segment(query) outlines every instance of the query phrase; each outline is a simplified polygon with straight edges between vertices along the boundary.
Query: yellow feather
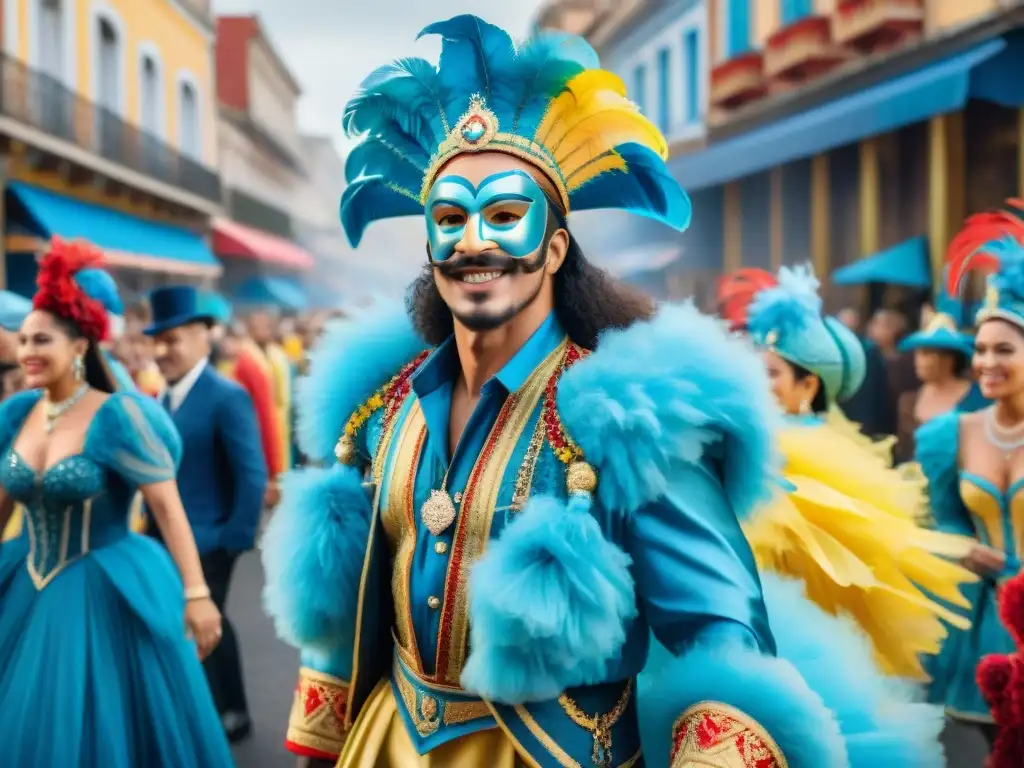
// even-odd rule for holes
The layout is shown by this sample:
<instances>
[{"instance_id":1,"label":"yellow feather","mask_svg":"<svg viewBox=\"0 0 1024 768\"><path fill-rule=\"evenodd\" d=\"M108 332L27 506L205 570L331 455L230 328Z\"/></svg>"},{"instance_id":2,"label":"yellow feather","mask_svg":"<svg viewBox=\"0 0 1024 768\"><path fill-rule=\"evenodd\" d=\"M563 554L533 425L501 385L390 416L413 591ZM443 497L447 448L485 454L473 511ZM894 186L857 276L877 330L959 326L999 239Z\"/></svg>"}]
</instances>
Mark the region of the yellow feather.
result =
<instances>
[{"instance_id":1,"label":"yellow feather","mask_svg":"<svg viewBox=\"0 0 1024 768\"><path fill-rule=\"evenodd\" d=\"M617 75L601 70L587 70L574 77L566 86L565 90L551 102L541 123L534 135L534 139L537 143L545 145L552 130L566 117L576 112L581 101L586 99L593 93L598 91L610 93L624 97L627 91L624 83Z\"/></svg>"},{"instance_id":2,"label":"yellow feather","mask_svg":"<svg viewBox=\"0 0 1024 768\"><path fill-rule=\"evenodd\" d=\"M575 175L577 171L619 145L630 143L640 144L658 152L659 147L650 144L652 126L645 120L641 123L637 121L638 114L603 113L594 119L581 124L568 136L554 155L564 175L568 178Z\"/></svg>"},{"instance_id":3,"label":"yellow feather","mask_svg":"<svg viewBox=\"0 0 1024 768\"><path fill-rule=\"evenodd\" d=\"M566 176L567 187L571 192L604 173L616 171L627 171L627 165L620 155L616 151L612 150L594 157L583 165L575 169L572 174Z\"/></svg>"},{"instance_id":4,"label":"yellow feather","mask_svg":"<svg viewBox=\"0 0 1024 768\"><path fill-rule=\"evenodd\" d=\"M561 165L563 158L570 158L581 144L585 143L595 136L604 136L606 149L627 142L634 142L647 147L663 158L667 157L667 144L661 132L637 110L632 103L620 96L603 92L593 95L580 105L581 109L565 119L555 130L545 145ZM588 158L577 161L577 165L583 164Z\"/></svg>"}]
</instances>

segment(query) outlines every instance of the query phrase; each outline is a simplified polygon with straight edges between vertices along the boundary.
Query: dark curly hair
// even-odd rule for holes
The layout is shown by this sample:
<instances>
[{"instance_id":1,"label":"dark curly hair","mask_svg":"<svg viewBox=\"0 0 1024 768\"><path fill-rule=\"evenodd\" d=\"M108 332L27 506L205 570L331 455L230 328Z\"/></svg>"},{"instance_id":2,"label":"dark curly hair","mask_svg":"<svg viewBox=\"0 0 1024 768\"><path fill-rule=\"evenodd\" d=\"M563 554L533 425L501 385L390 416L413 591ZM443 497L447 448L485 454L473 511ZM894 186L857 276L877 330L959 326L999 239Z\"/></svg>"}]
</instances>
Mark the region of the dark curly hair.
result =
<instances>
[{"instance_id":1,"label":"dark curly hair","mask_svg":"<svg viewBox=\"0 0 1024 768\"><path fill-rule=\"evenodd\" d=\"M577 241L570 233L566 258L554 278L554 305L556 316L569 337L577 345L589 350L596 348L599 335L607 329L628 327L638 320L648 319L655 313L655 303L651 297L615 278L586 259ZM406 307L416 329L429 344L437 346L454 332L453 315L437 290L432 266L428 263L409 289L406 299Z\"/></svg>"}]
</instances>

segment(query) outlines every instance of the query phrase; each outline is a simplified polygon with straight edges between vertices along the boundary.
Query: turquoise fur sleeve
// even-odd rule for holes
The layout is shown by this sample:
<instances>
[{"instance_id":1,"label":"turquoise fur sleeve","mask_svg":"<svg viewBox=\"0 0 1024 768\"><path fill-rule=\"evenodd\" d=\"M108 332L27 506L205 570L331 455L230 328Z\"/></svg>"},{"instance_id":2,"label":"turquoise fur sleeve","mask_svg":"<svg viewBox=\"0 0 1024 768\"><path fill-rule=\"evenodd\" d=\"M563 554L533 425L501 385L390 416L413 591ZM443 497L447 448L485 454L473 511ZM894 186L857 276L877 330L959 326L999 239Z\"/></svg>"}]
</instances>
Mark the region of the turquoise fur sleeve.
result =
<instances>
[{"instance_id":1,"label":"turquoise fur sleeve","mask_svg":"<svg viewBox=\"0 0 1024 768\"><path fill-rule=\"evenodd\" d=\"M314 461L323 464L333 463L335 446L349 417L420 352L426 348L426 344L416 334L404 309L399 305L385 303L351 319L337 321L331 325L310 356L309 375L299 381L295 400L298 409L297 440L302 451ZM365 451L365 435L361 435L361 450Z\"/></svg>"},{"instance_id":2,"label":"turquoise fur sleeve","mask_svg":"<svg viewBox=\"0 0 1024 768\"><path fill-rule=\"evenodd\" d=\"M598 496L607 508L627 514L663 497L674 472L681 466L697 464L711 445L723 442L721 474L726 495L737 516L747 518L768 494L777 466L773 435L780 418L763 364L744 339L728 336L720 322L699 312L692 304L663 307L655 318L623 330L607 331L600 339L597 353L572 367L559 381L558 410L567 430L599 473Z\"/></svg>"},{"instance_id":3,"label":"turquoise fur sleeve","mask_svg":"<svg viewBox=\"0 0 1024 768\"><path fill-rule=\"evenodd\" d=\"M915 435L916 457L928 482L928 493L931 510L938 529L950 533L973 536L975 532L960 496L958 459L959 443L959 413L954 411L931 420L918 429Z\"/></svg>"},{"instance_id":4,"label":"turquoise fur sleeve","mask_svg":"<svg viewBox=\"0 0 1024 768\"><path fill-rule=\"evenodd\" d=\"M869 643L850 621L826 615L803 596L802 583L764 576L765 599L779 649L778 658L767 657L738 645L698 645L676 658L659 648L652 650L652 657L637 686L645 758L650 765L667 765L670 745L666 736L681 713L699 702L716 702L737 709L757 722L776 741L790 768L933 768L944 763L939 737L943 723L942 709L917 702L913 687L882 675L873 661Z\"/></svg>"},{"instance_id":5,"label":"turquoise fur sleeve","mask_svg":"<svg viewBox=\"0 0 1024 768\"><path fill-rule=\"evenodd\" d=\"M174 479L181 459L182 445L180 435L167 413L156 400L133 391L113 394L97 413L90 428L86 447L89 453L123 477L132 485L139 486Z\"/></svg>"}]
</instances>

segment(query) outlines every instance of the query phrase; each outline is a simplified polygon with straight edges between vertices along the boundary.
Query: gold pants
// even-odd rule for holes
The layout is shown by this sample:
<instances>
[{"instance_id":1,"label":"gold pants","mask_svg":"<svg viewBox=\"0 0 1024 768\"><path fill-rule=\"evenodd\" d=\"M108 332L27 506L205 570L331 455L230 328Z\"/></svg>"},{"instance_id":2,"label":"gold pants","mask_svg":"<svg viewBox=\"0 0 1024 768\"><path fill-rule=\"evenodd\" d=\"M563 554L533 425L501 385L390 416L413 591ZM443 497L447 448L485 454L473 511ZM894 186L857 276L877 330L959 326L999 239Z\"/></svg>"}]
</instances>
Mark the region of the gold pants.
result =
<instances>
[{"instance_id":1,"label":"gold pants","mask_svg":"<svg viewBox=\"0 0 1024 768\"><path fill-rule=\"evenodd\" d=\"M418 754L406 730L389 682L383 680L370 695L351 731L338 761L337 768L527 768L527 763L519 758L510 739L497 727L465 736L446 743L422 756Z\"/></svg>"}]
</instances>

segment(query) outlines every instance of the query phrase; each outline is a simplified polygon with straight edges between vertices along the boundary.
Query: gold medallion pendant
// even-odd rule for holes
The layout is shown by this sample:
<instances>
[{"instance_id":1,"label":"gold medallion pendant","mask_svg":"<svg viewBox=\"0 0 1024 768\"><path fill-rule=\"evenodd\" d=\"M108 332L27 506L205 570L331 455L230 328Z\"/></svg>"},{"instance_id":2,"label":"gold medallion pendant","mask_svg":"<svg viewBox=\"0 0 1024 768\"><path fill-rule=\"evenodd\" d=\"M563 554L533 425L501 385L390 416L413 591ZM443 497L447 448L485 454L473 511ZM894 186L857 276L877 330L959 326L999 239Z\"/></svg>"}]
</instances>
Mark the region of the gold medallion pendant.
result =
<instances>
[{"instance_id":1,"label":"gold medallion pendant","mask_svg":"<svg viewBox=\"0 0 1024 768\"><path fill-rule=\"evenodd\" d=\"M456 517L456 508L451 496L444 490L432 490L429 497L421 508L421 519L432 535L437 536L446 530L454 521Z\"/></svg>"}]
</instances>

